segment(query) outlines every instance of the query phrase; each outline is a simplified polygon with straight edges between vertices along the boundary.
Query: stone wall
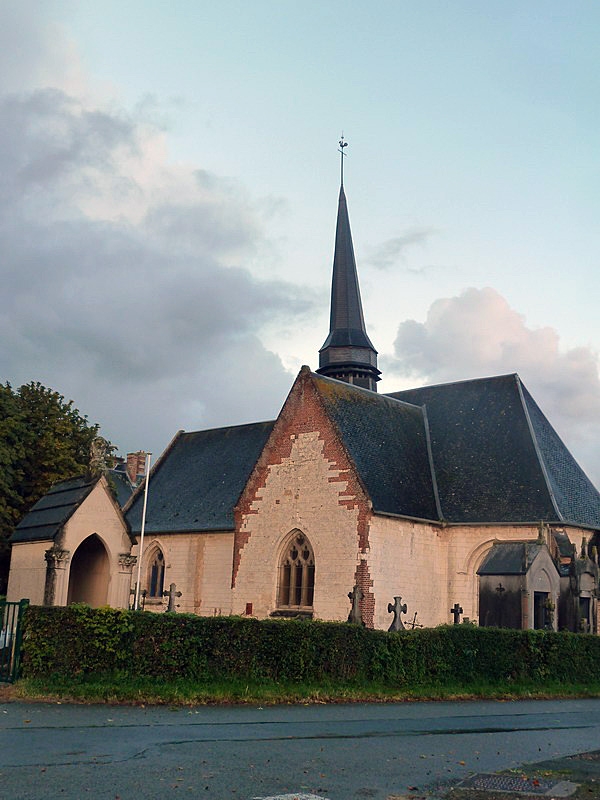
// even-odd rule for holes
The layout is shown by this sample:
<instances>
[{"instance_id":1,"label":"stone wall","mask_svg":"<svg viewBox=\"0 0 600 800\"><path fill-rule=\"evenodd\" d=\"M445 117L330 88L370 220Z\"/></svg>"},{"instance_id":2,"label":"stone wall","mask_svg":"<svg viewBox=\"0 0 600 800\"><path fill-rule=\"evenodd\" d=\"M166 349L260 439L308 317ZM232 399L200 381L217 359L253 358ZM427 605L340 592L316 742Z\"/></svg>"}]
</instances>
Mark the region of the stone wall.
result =
<instances>
[{"instance_id":1,"label":"stone wall","mask_svg":"<svg viewBox=\"0 0 600 800\"><path fill-rule=\"evenodd\" d=\"M20 543L12 545L10 570L7 594L7 600L13 602L28 598L33 605L42 605L44 600L44 591L46 575L46 568L45 551L53 544L50 540L40 542Z\"/></svg>"},{"instance_id":2,"label":"stone wall","mask_svg":"<svg viewBox=\"0 0 600 800\"><path fill-rule=\"evenodd\" d=\"M484 525L480 526L466 525L464 526L450 526L446 529L448 537L448 610L456 601L460 604L466 617L477 623L479 614L479 580L476 572L495 541L512 541L535 540L538 535L537 525ZM450 618L448 614L443 621L447 622Z\"/></svg>"},{"instance_id":3,"label":"stone wall","mask_svg":"<svg viewBox=\"0 0 600 800\"><path fill-rule=\"evenodd\" d=\"M121 557L131 553L132 544L121 514L103 477L66 524L56 540L54 547L68 553L65 580L58 579L52 605L65 605L67 601L70 564L78 548L89 536L96 535L106 550L108 561L108 585L106 595L106 604L116 608L127 608L129 604L129 589L132 564Z\"/></svg>"},{"instance_id":4,"label":"stone wall","mask_svg":"<svg viewBox=\"0 0 600 800\"><path fill-rule=\"evenodd\" d=\"M91 565L90 575L81 575L80 585L84 585L86 592L92 603L95 597L102 598L101 602L114 607L128 608L132 565L131 552L132 544L119 508L112 495L105 479L101 478L57 535L55 540L13 544L8 591L8 600L17 600L28 597L32 604L67 605L72 564L80 546L92 537L105 562L100 570L97 563Z\"/></svg>"},{"instance_id":5,"label":"stone wall","mask_svg":"<svg viewBox=\"0 0 600 800\"><path fill-rule=\"evenodd\" d=\"M368 561L375 599L374 627L388 628L393 618L387 611L387 606L394 596L400 595L409 608L403 622L412 620L416 610L417 622L429 626L452 623L451 607L457 602L463 609L463 616L477 623L479 615L479 581L477 570L495 541L521 541L538 539L538 525L496 525L444 526L375 515L370 522ZM563 529L579 549L585 531L571 527Z\"/></svg>"},{"instance_id":6,"label":"stone wall","mask_svg":"<svg viewBox=\"0 0 600 800\"><path fill-rule=\"evenodd\" d=\"M394 618L387 610L388 603L393 603L394 596L401 596L408 609L403 621L405 625L414 619L415 611L417 615L416 622L429 627L448 621L448 583L447 568L448 532L434 525L389 517L375 516L371 522L369 537L370 548L369 555L370 570L373 577L373 590L375 598L375 627L387 629Z\"/></svg>"},{"instance_id":7,"label":"stone wall","mask_svg":"<svg viewBox=\"0 0 600 800\"><path fill-rule=\"evenodd\" d=\"M175 583L177 590L183 593L176 601L178 612L204 615L227 615L231 613L231 569L233 549L233 532L195 532L186 533L162 534L158 536L146 536L144 542L144 555L141 571L141 589L148 588L149 559L157 546L163 551L165 567L164 589L168 590L171 583ZM146 599L145 610L163 612L167 605L167 598L160 600ZM133 583L138 575L134 570Z\"/></svg>"},{"instance_id":8,"label":"stone wall","mask_svg":"<svg viewBox=\"0 0 600 800\"><path fill-rule=\"evenodd\" d=\"M331 422L324 412L309 377L300 374L236 509L237 527L234 550L233 581L233 612L266 617L277 608L277 588L282 544L292 530L299 530L309 539L315 558L314 618L345 621L351 608L347 594L358 581L365 594L362 609L365 622L372 625L374 603L367 561L362 561L368 550L369 504Z\"/></svg>"}]
</instances>

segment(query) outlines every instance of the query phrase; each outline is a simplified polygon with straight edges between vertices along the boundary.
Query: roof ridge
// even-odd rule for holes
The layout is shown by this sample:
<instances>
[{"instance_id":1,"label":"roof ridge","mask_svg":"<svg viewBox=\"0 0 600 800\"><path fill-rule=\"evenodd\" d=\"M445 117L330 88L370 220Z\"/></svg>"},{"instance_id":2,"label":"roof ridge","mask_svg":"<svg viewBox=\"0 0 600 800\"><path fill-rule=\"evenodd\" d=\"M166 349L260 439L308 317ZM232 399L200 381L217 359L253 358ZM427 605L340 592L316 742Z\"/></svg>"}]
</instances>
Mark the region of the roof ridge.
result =
<instances>
[{"instance_id":1,"label":"roof ridge","mask_svg":"<svg viewBox=\"0 0 600 800\"><path fill-rule=\"evenodd\" d=\"M514 377L515 379L520 380L519 374L516 371L511 373L505 373L498 375L492 375L475 378L468 378L459 380L429 384L425 384L420 386L397 390L396 392L384 393L384 396L392 396L406 392L417 391L424 389L435 388L446 386L451 386L469 383L473 383Z\"/></svg>"},{"instance_id":2,"label":"roof ridge","mask_svg":"<svg viewBox=\"0 0 600 800\"><path fill-rule=\"evenodd\" d=\"M185 433L183 429L179 429L168 444L167 446L157 459L151 468L148 475L139 483L132 493L130 497L124 505L122 509L124 519L127 513L136 501L138 497L145 489L147 483L149 484L152 477L163 463L165 459L181 436ZM147 456L150 454L146 453L146 469L147 467Z\"/></svg>"},{"instance_id":3,"label":"roof ridge","mask_svg":"<svg viewBox=\"0 0 600 800\"><path fill-rule=\"evenodd\" d=\"M421 407L422 409L428 457L431 472L432 484L435 502L440 522L444 520L439 493L431 440L431 434L430 430L426 403Z\"/></svg>"},{"instance_id":4,"label":"roof ridge","mask_svg":"<svg viewBox=\"0 0 600 800\"><path fill-rule=\"evenodd\" d=\"M253 422L237 424L235 425L225 425L212 428L205 428L192 431L186 431L182 429L177 433L185 436L194 435L200 433L204 433L220 431L255 426L270 424L274 423L276 420L272 419L270 420L265 420Z\"/></svg>"},{"instance_id":5,"label":"roof ridge","mask_svg":"<svg viewBox=\"0 0 600 800\"><path fill-rule=\"evenodd\" d=\"M43 496L50 493L59 494L70 490L66 489L57 488L64 484L79 480L83 481L83 485L91 484L96 478L92 477L88 477L87 473L83 472L61 480L54 482Z\"/></svg>"},{"instance_id":6,"label":"roof ridge","mask_svg":"<svg viewBox=\"0 0 600 800\"><path fill-rule=\"evenodd\" d=\"M416 409L423 409L422 405L397 398L387 393L379 393L369 389L335 378L321 374L316 372L310 371L310 375L317 380L331 382L350 391L354 391L367 394L376 401L385 401L393 403L399 403L405 406L410 406Z\"/></svg>"},{"instance_id":7,"label":"roof ridge","mask_svg":"<svg viewBox=\"0 0 600 800\"><path fill-rule=\"evenodd\" d=\"M558 517L558 521L565 522L564 517L558 505L549 477L547 467L540 448L535 430L523 392L524 387L518 375L516 382L520 402L524 413L538 462L540 466L545 484L553 507Z\"/></svg>"}]
</instances>

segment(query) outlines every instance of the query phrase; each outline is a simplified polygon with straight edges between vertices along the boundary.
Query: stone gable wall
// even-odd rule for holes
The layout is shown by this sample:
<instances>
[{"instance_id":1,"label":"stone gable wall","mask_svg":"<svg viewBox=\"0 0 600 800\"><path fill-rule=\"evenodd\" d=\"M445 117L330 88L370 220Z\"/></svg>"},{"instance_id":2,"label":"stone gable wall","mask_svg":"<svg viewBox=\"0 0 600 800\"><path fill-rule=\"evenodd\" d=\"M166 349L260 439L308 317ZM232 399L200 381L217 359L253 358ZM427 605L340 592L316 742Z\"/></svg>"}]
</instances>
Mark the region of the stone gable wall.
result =
<instances>
[{"instance_id":1,"label":"stone gable wall","mask_svg":"<svg viewBox=\"0 0 600 800\"><path fill-rule=\"evenodd\" d=\"M233 576L233 612L243 614L251 603L252 615L266 617L276 608L278 572L282 543L293 529L298 529L309 538L315 557L315 577L314 618L345 621L350 609L349 593L357 581L365 593L362 610L365 622L372 626L374 605L368 561L361 562L360 553L367 554L370 510L368 501L332 423L325 413L309 375L301 373L289 396L268 442L236 509L236 529Z\"/></svg>"},{"instance_id":2,"label":"stone gable wall","mask_svg":"<svg viewBox=\"0 0 600 800\"><path fill-rule=\"evenodd\" d=\"M100 593L111 607L128 608L131 577L131 564L128 558L131 552L132 544L120 511L112 497L106 481L102 478L74 512L54 541L23 543L13 545L8 592L8 599L29 598L32 604L66 605L68 596L72 560L81 544L91 536L96 535L105 549L108 560L108 586L105 594L106 576L99 578L104 584L100 589ZM46 555L48 551L55 555L47 562Z\"/></svg>"},{"instance_id":3,"label":"stone gable wall","mask_svg":"<svg viewBox=\"0 0 600 800\"><path fill-rule=\"evenodd\" d=\"M56 539L56 546L69 552L69 564L78 548L89 536L96 535L105 547L108 557L109 580L106 604L114 607L127 608L129 603L129 570L124 570L119 561L120 554L130 553L132 546L123 518L111 495L105 480L101 479L68 521ZM53 605L65 605L67 601L68 583L68 574L63 581L57 581Z\"/></svg>"}]
</instances>

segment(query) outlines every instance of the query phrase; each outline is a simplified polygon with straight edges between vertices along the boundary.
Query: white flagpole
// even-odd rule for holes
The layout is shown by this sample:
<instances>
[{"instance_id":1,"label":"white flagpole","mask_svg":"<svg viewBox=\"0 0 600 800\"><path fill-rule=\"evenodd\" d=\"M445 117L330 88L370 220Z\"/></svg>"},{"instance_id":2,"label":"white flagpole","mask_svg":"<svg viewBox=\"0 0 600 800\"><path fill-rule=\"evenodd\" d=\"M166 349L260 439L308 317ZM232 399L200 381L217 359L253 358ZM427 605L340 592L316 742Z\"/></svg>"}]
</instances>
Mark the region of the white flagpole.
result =
<instances>
[{"instance_id":1,"label":"white flagpole","mask_svg":"<svg viewBox=\"0 0 600 800\"><path fill-rule=\"evenodd\" d=\"M146 462L145 485L144 498L141 525L140 539L138 551L138 564L136 586L134 605L134 610L138 610L139 606L141 571L143 551L147 504L150 467L151 455L153 454L149 452L146 455Z\"/></svg>"}]
</instances>

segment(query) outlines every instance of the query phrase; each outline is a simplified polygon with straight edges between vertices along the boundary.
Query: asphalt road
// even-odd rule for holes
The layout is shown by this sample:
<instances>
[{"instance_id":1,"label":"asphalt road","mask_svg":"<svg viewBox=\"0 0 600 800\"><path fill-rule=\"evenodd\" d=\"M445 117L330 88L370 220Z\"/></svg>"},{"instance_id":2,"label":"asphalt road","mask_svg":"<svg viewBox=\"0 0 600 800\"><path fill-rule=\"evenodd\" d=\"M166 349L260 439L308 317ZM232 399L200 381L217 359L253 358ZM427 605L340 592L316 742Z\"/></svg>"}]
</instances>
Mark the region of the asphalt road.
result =
<instances>
[{"instance_id":1,"label":"asphalt road","mask_svg":"<svg viewBox=\"0 0 600 800\"><path fill-rule=\"evenodd\" d=\"M415 791L436 793L439 788L476 772L488 772L600 748L600 699L565 701L416 703L255 707L143 708L12 703L0 704L0 799L5 800L36 800L49 798L125 800L176 797L247 800L285 795L347 800L370 798L381 800Z\"/></svg>"}]
</instances>

